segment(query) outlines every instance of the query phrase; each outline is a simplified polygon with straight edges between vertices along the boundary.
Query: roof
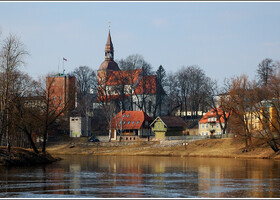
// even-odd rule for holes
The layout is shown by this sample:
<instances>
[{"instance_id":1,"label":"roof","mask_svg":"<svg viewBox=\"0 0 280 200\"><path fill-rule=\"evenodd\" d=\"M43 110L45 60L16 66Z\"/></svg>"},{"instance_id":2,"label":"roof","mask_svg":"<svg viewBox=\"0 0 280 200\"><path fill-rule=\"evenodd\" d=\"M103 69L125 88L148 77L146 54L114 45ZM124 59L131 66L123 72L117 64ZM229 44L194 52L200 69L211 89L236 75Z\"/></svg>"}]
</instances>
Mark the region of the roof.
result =
<instances>
[{"instance_id":1,"label":"roof","mask_svg":"<svg viewBox=\"0 0 280 200\"><path fill-rule=\"evenodd\" d=\"M115 61L111 60L107 60L103 61L99 68L99 70L111 70L116 71L120 70L118 65Z\"/></svg>"},{"instance_id":2,"label":"roof","mask_svg":"<svg viewBox=\"0 0 280 200\"><path fill-rule=\"evenodd\" d=\"M219 121L217 115L215 111L215 109L212 109L204 115L199 122L200 123L207 123L210 121L207 119L212 118L216 118L216 121L212 121L212 122L219 123ZM221 123L224 123L225 121L223 115L223 110L219 108L217 108L218 112L218 116L220 117ZM229 115L229 113L226 113L226 117L230 116Z\"/></svg>"},{"instance_id":3,"label":"roof","mask_svg":"<svg viewBox=\"0 0 280 200\"><path fill-rule=\"evenodd\" d=\"M180 117L172 116L160 116L156 118L150 125L151 127L157 119L161 119L168 128L181 127L187 127L187 123Z\"/></svg>"},{"instance_id":4,"label":"roof","mask_svg":"<svg viewBox=\"0 0 280 200\"><path fill-rule=\"evenodd\" d=\"M105 51L113 51L114 50L112 40L111 41L110 29L109 31L107 41L105 47Z\"/></svg>"},{"instance_id":5,"label":"roof","mask_svg":"<svg viewBox=\"0 0 280 200\"><path fill-rule=\"evenodd\" d=\"M113 71L107 74L109 76L106 82L106 85L123 85L121 84L127 85L131 85L131 83L135 83L138 78L140 78L139 75L141 74L142 70L143 69L138 69L134 70L127 70Z\"/></svg>"},{"instance_id":6,"label":"roof","mask_svg":"<svg viewBox=\"0 0 280 200\"><path fill-rule=\"evenodd\" d=\"M147 121L150 123L152 120L153 119L146 114L146 113L141 110L142 111L122 111L120 112L112 119L111 124L111 128L116 129L140 129L145 121Z\"/></svg>"},{"instance_id":7,"label":"roof","mask_svg":"<svg viewBox=\"0 0 280 200\"><path fill-rule=\"evenodd\" d=\"M134 89L133 94L131 95L149 94L156 94L157 89L156 80L156 75L152 75L146 76L143 78L141 74L142 73L142 69L137 69L135 70L130 70L110 71L107 75L107 79L105 85L110 86L118 86L118 85L122 86L126 85L130 86L132 85ZM100 92L98 92L98 98L100 101L104 101L102 99L110 101L110 99L121 99L124 97L120 95L108 95L107 97L103 97L101 96L105 93L102 92L102 87L100 87ZM126 94L123 96L127 97L130 96L130 94ZM114 97L109 97L112 96Z\"/></svg>"},{"instance_id":8,"label":"roof","mask_svg":"<svg viewBox=\"0 0 280 200\"><path fill-rule=\"evenodd\" d=\"M142 93L149 94L156 94L156 88L157 90L156 83L156 75L148 75L150 76L145 76L145 78L142 78L140 82L135 90L133 94L144 94Z\"/></svg>"}]
</instances>

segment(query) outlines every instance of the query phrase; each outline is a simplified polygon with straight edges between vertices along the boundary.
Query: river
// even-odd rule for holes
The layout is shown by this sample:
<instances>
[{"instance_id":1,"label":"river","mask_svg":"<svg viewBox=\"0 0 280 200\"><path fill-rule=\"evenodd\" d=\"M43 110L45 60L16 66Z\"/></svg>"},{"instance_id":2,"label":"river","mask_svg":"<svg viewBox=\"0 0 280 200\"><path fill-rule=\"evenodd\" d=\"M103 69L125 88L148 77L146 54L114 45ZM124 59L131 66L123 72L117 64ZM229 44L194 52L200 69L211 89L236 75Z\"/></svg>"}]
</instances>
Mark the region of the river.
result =
<instances>
[{"instance_id":1,"label":"river","mask_svg":"<svg viewBox=\"0 0 280 200\"><path fill-rule=\"evenodd\" d=\"M188 158L172 157L110 156L63 156L61 161L44 166L0 168L0 197L19 198L153 198L195 198L199 197L220 198L280 198L280 161L266 160L246 160L223 158Z\"/></svg>"}]
</instances>

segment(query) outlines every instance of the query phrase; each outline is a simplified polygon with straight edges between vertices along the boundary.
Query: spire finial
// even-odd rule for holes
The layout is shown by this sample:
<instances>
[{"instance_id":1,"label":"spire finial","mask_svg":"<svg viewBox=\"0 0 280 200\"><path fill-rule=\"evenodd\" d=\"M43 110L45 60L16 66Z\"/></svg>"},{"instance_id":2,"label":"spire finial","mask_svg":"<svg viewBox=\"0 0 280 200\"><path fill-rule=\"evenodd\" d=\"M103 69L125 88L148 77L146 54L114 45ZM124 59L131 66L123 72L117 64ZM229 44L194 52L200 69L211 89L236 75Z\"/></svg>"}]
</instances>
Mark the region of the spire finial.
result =
<instances>
[{"instance_id":1,"label":"spire finial","mask_svg":"<svg viewBox=\"0 0 280 200\"><path fill-rule=\"evenodd\" d=\"M108 23L109 29L110 31L111 24L110 20Z\"/></svg>"}]
</instances>

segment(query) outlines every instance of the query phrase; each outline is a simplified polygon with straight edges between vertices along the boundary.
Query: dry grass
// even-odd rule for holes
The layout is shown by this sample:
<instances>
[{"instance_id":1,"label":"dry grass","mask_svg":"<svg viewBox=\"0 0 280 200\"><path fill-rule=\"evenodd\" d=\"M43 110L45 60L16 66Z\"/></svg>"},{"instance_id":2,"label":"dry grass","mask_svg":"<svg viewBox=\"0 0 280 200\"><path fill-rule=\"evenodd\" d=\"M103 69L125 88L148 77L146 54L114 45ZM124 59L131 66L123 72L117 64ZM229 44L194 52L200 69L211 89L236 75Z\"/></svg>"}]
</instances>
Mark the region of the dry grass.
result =
<instances>
[{"instance_id":1,"label":"dry grass","mask_svg":"<svg viewBox=\"0 0 280 200\"><path fill-rule=\"evenodd\" d=\"M151 143L143 144L139 143L131 145L125 146L96 146L96 144L81 143L77 144L69 143L70 144L56 145L48 148L48 152L52 154L58 155L62 154L79 155L122 155L139 156L137 155L146 156L173 156L188 157L186 156L195 157L218 157L241 158L264 158L266 159L271 158L276 159L280 159L280 155L276 155L268 145L258 140L254 140L255 148L250 152L241 153L244 147L244 143L237 139L227 139L217 139L201 140L192 142L188 144L186 148L182 145L167 147L156 147Z\"/></svg>"}]
</instances>

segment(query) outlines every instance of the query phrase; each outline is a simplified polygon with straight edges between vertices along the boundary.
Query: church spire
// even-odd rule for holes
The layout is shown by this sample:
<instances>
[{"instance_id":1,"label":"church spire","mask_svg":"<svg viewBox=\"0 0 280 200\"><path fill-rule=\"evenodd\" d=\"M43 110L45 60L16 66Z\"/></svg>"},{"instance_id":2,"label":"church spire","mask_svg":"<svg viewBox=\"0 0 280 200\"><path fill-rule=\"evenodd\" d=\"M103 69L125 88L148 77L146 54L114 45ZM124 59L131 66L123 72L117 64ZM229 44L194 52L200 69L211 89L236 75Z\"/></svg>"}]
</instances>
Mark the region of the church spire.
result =
<instances>
[{"instance_id":1,"label":"church spire","mask_svg":"<svg viewBox=\"0 0 280 200\"><path fill-rule=\"evenodd\" d=\"M106 45L105 46L105 60L112 60L110 61L114 60L114 50L112 40L111 41L110 28L109 31Z\"/></svg>"}]
</instances>

